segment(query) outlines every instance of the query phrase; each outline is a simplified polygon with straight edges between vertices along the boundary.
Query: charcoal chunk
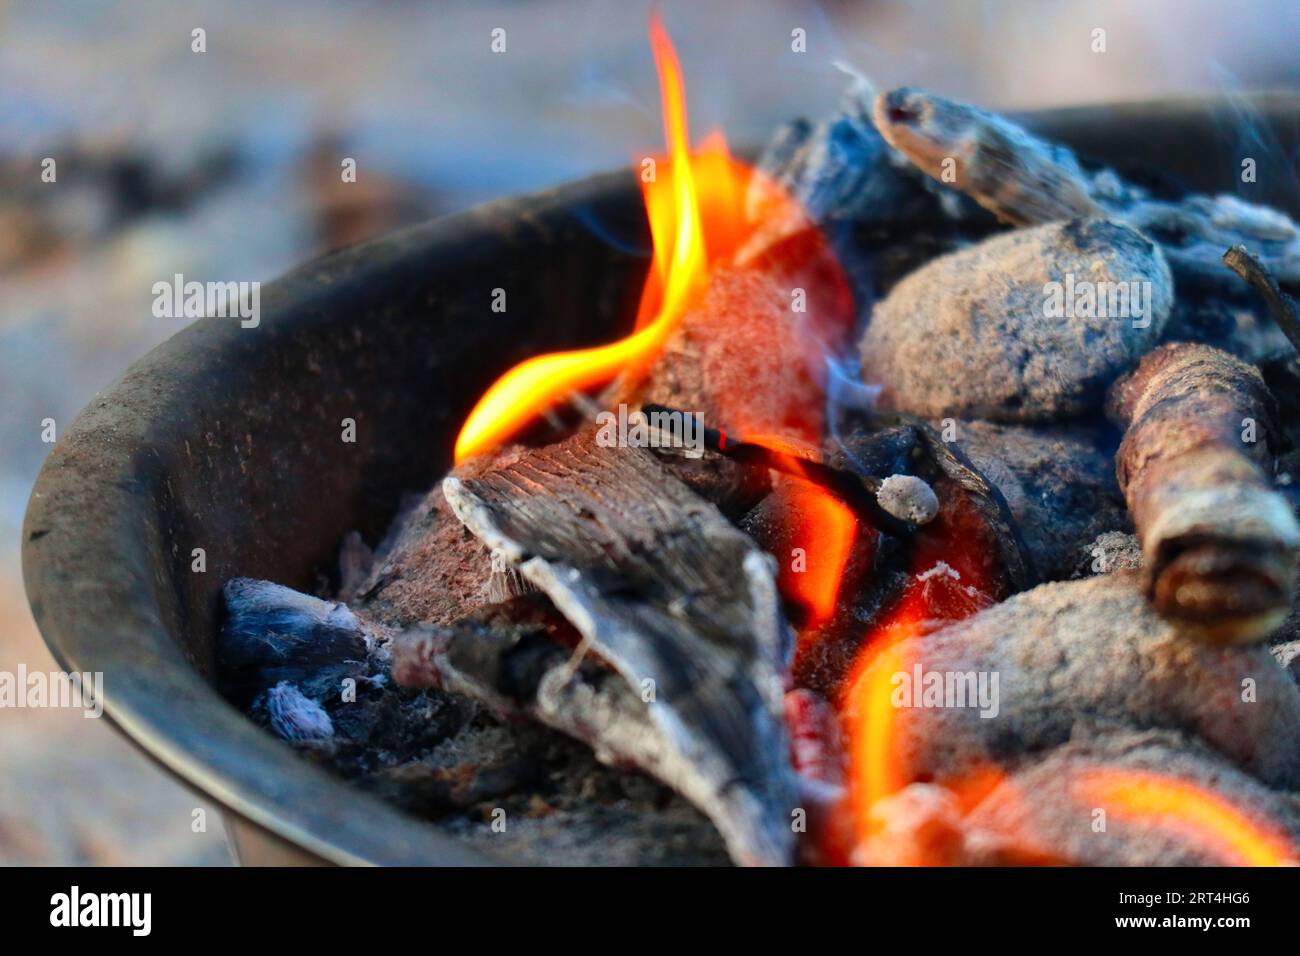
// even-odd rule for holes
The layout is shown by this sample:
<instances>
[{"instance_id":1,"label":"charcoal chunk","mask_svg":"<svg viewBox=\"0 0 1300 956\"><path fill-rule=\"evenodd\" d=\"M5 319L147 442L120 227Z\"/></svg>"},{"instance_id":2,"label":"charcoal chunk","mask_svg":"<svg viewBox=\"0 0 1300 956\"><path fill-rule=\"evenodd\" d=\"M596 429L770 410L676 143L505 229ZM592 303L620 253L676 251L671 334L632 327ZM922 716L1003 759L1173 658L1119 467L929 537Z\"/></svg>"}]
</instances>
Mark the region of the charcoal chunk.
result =
<instances>
[{"instance_id":1,"label":"charcoal chunk","mask_svg":"<svg viewBox=\"0 0 1300 956\"><path fill-rule=\"evenodd\" d=\"M1156 344L1170 312L1173 293L1169 270L1156 244L1126 226L1104 220L1075 220L1003 234L929 263L900 282L876 308L860 344L864 382L882 382L881 406L935 418L967 417L1006 422L1051 421L1100 409L1106 387ZM1085 283L1091 283L1096 296L1089 307Z\"/></svg>"},{"instance_id":2,"label":"charcoal chunk","mask_svg":"<svg viewBox=\"0 0 1300 956\"><path fill-rule=\"evenodd\" d=\"M291 741L323 740L332 737L334 731L331 719L321 704L305 695L292 683L282 681L267 691L265 704L271 727L281 738Z\"/></svg>"},{"instance_id":3,"label":"charcoal chunk","mask_svg":"<svg viewBox=\"0 0 1300 956\"><path fill-rule=\"evenodd\" d=\"M261 692L285 681L308 688L308 696L318 696L309 689L320 683L336 685L343 677L363 675L370 645L360 620L343 604L314 598L273 582L235 577L223 587L226 616L217 648L218 681L225 695L245 705Z\"/></svg>"},{"instance_id":4,"label":"charcoal chunk","mask_svg":"<svg viewBox=\"0 0 1300 956\"><path fill-rule=\"evenodd\" d=\"M1274 787L1300 788L1300 691L1263 645L1213 646L1187 640L1149 605L1135 572L1115 572L1077 581L1046 584L940 630L905 642L895 655L884 655L850 691L850 711L861 715L874 679L887 678L893 669L941 674L984 674L999 681L993 715L971 706L901 708L897 711L898 751L911 779L936 779L1018 759L1115 728L1176 731L1197 739L1248 774Z\"/></svg>"}]
</instances>

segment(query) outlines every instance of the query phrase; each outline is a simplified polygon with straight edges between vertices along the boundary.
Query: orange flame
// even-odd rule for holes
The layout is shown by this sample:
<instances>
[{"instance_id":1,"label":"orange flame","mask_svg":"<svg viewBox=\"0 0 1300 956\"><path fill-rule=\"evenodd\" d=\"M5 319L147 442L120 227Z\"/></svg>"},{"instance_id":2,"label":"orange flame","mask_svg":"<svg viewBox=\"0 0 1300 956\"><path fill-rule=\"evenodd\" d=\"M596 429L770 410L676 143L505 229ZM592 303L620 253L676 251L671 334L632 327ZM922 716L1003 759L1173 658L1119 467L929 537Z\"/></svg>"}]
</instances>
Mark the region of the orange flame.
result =
<instances>
[{"instance_id":1,"label":"orange flame","mask_svg":"<svg viewBox=\"0 0 1300 956\"><path fill-rule=\"evenodd\" d=\"M791 499L785 516L792 529L790 549L801 549L807 563L803 570L797 571L783 563L778 583L784 596L805 609L807 616L801 639L829 620L834 614L845 570L858 533L858 520L853 510L819 484L805 478L792 477ZM792 475L800 475L802 461L820 461L820 452L781 435L769 434L745 434L744 441L762 446L782 457Z\"/></svg>"},{"instance_id":2,"label":"orange flame","mask_svg":"<svg viewBox=\"0 0 1300 956\"><path fill-rule=\"evenodd\" d=\"M905 711L893 705L894 675L911 671L914 661L909 649L928 621L961 619L987 605L989 583L979 574L979 562L971 560L969 552L977 545L962 528L942 516L919 534L913 568L914 576L898 603L866 638L841 700L849 744L851 802L860 840L868 837L872 824L870 810L876 802L899 791L913 780L906 754L899 745ZM992 767L966 778L939 781L960 795L987 791L990 782L1001 778Z\"/></svg>"},{"instance_id":3,"label":"orange flame","mask_svg":"<svg viewBox=\"0 0 1300 956\"><path fill-rule=\"evenodd\" d=\"M744 236L743 195L751 171L731 157L720 134L706 137L699 152L691 154L681 69L675 51L656 11L651 17L650 38L659 76L668 158L655 161L659 174L643 179L643 191L654 250L652 266L643 289L636 328L632 335L608 345L536 356L512 368L483 395L466 420L455 444L455 460L459 462L509 439L542 412L570 394L609 382L620 373L636 378L657 355L682 314L707 286L710 263L735 252Z\"/></svg>"},{"instance_id":4,"label":"orange flame","mask_svg":"<svg viewBox=\"0 0 1300 956\"><path fill-rule=\"evenodd\" d=\"M1257 820L1230 802L1187 781L1151 772L1107 769L1083 771L1076 780L1078 791L1086 802L1102 806L1115 816L1165 828L1190 841L1211 848L1230 865L1263 866L1296 865L1297 849L1282 831L1270 822Z\"/></svg>"},{"instance_id":5,"label":"orange flame","mask_svg":"<svg viewBox=\"0 0 1300 956\"><path fill-rule=\"evenodd\" d=\"M808 609L807 629L815 628L828 621L834 614L844 572L857 532L857 520L852 509L820 486L799 479L793 511L805 518L795 530L791 547L801 548L808 561L805 571L783 576L782 589L790 598Z\"/></svg>"},{"instance_id":6,"label":"orange flame","mask_svg":"<svg viewBox=\"0 0 1300 956\"><path fill-rule=\"evenodd\" d=\"M908 641L917 635L926 616L920 590L907 595L869 642L847 686L843 710L849 723L850 795L860 840L868 836L871 807L878 801L899 791L910 782L904 761L897 752L899 710L893 706L893 675L910 670L910 660L905 651Z\"/></svg>"}]
</instances>

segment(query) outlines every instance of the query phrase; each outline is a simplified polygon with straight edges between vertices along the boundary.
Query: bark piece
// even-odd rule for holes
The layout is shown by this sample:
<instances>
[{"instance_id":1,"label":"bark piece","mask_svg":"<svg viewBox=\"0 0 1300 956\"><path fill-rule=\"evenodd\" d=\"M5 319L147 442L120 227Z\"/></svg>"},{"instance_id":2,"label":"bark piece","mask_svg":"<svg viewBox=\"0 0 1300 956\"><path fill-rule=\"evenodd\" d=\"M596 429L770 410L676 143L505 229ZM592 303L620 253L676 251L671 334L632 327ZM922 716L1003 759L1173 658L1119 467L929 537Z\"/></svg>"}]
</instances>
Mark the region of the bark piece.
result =
<instances>
[{"instance_id":1,"label":"bark piece","mask_svg":"<svg viewBox=\"0 0 1300 956\"><path fill-rule=\"evenodd\" d=\"M649 712L661 738L664 757L647 769L690 799L714 821L738 863L789 863L794 845L788 817L795 793L783 720L782 676L790 654L790 634L780 616L770 562L711 506L667 474L651 454L636 448L600 448L587 431L567 441L528 453L510 465L471 479L448 478L443 484L447 500L468 529L518 567L523 576L547 595L583 636L583 647L592 649L638 691L654 691Z\"/></svg>"},{"instance_id":2,"label":"bark piece","mask_svg":"<svg viewBox=\"0 0 1300 956\"><path fill-rule=\"evenodd\" d=\"M1149 594L1158 611L1192 635L1215 641L1257 640L1276 628L1290 611L1300 527L1285 498L1270 488L1276 433L1273 400L1258 370L1223 352L1203 345L1172 344L1149 354L1133 374L1116 383L1110 398L1110 415L1128 429L1117 456L1117 473L1141 541L1150 577Z\"/></svg>"},{"instance_id":3,"label":"bark piece","mask_svg":"<svg viewBox=\"0 0 1300 956\"><path fill-rule=\"evenodd\" d=\"M899 88L877 96L873 111L874 123L884 139L935 180L954 185L1007 223L1022 226L1105 214L1091 195L1091 183L1068 148L1047 143L1000 116L912 88Z\"/></svg>"},{"instance_id":4,"label":"bark piece","mask_svg":"<svg viewBox=\"0 0 1300 956\"><path fill-rule=\"evenodd\" d=\"M1107 386L1157 343L1172 306L1172 282L1159 247L1129 227L1104 220L1073 220L1000 235L927 264L900 282L876 308L860 344L863 380L882 383L881 406L934 418L968 417L1007 422L1046 421L1089 412L1100 407ZM1097 294L1088 308L1083 283L1092 283ZM1060 290L1059 304L1050 292Z\"/></svg>"}]
</instances>

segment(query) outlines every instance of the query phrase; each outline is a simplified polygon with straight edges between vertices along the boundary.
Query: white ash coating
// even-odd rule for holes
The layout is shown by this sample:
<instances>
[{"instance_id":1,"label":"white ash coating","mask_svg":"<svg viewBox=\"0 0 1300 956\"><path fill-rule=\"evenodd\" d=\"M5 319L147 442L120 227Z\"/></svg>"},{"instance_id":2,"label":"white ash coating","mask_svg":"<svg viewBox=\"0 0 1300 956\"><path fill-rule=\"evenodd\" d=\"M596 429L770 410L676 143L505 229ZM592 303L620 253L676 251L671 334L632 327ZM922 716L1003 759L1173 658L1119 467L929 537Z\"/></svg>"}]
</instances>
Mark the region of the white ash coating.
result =
<instances>
[{"instance_id":1,"label":"white ash coating","mask_svg":"<svg viewBox=\"0 0 1300 956\"><path fill-rule=\"evenodd\" d=\"M1099 535L1084 548L1083 562L1091 573L1099 574L1142 569L1144 562L1141 546L1135 534L1119 531L1108 531Z\"/></svg>"},{"instance_id":2,"label":"white ash coating","mask_svg":"<svg viewBox=\"0 0 1300 956\"><path fill-rule=\"evenodd\" d=\"M926 524L935 518L939 511L939 501L933 490L924 480L911 475L897 474L890 476L883 481L877 495L877 501L884 510L894 517L920 525Z\"/></svg>"},{"instance_id":3,"label":"white ash coating","mask_svg":"<svg viewBox=\"0 0 1300 956\"><path fill-rule=\"evenodd\" d=\"M1099 410L1107 387L1158 343L1173 305L1172 277L1162 252L1149 238L1120 223L1095 219L1060 222L1005 233L930 262L900 281L876 307L860 344L863 381L883 383L882 405L929 417L968 417L1001 422L1043 422ZM1107 292L1088 299L1084 291L1100 288Z\"/></svg>"},{"instance_id":4,"label":"white ash coating","mask_svg":"<svg viewBox=\"0 0 1300 956\"><path fill-rule=\"evenodd\" d=\"M282 681L267 691L266 706L272 728L283 739L293 741L320 740L332 738L334 731L330 717L320 704L303 694L296 685L286 681Z\"/></svg>"}]
</instances>

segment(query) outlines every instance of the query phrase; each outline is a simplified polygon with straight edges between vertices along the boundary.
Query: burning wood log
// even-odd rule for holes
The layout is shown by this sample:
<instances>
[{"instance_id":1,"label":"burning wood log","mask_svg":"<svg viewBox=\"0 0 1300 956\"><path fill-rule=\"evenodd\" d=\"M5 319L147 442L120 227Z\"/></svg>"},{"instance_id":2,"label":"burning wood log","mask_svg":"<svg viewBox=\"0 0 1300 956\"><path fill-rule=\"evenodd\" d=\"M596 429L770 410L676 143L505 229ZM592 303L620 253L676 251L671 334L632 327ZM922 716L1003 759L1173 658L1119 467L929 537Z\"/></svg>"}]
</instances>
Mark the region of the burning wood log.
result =
<instances>
[{"instance_id":1,"label":"burning wood log","mask_svg":"<svg viewBox=\"0 0 1300 956\"><path fill-rule=\"evenodd\" d=\"M871 652L846 696L846 724L863 735L875 720L874 740L888 739L888 752L876 756L895 767L901 783L966 777L991 767L1006 767L1032 755L1115 728L1171 730L1192 736L1267 785L1294 790L1300 787L1300 690L1263 645L1215 646L1186 640L1179 629L1156 614L1145 597L1136 573L1116 572L1078 581L1044 584L962 621Z\"/></svg>"},{"instance_id":2,"label":"burning wood log","mask_svg":"<svg viewBox=\"0 0 1300 956\"><path fill-rule=\"evenodd\" d=\"M853 320L851 302L841 276L817 250L807 251L788 272L722 267L713 272L702 300L684 314L655 362L635 384L622 390L617 401L634 407L657 402L735 429L759 430L787 439L813 443L819 438L824 404L825 358L833 340L842 336ZM664 466L696 491L732 516L745 512L771 488L765 473L713 457L699 461L666 456Z\"/></svg>"},{"instance_id":3,"label":"burning wood log","mask_svg":"<svg viewBox=\"0 0 1300 956\"><path fill-rule=\"evenodd\" d=\"M648 709L662 748L658 760L644 767L697 804L716 824L737 862L779 864L789 862L794 847L789 814L795 798L782 715L781 677L790 656L790 634L780 615L769 561L711 506L665 472L650 453L636 448L605 449L596 445L590 432L527 454L512 464L472 479L448 478L443 487L450 506L473 533L519 568L522 575L547 595L583 636L580 651L593 650L639 692L653 697Z\"/></svg>"},{"instance_id":4,"label":"burning wood log","mask_svg":"<svg viewBox=\"0 0 1300 956\"><path fill-rule=\"evenodd\" d=\"M458 521L445 500L439 484L401 514L379 550L372 571L357 593L374 617L402 628L418 624L451 625L485 604L503 602L530 589L506 562L499 559ZM464 476L475 475L496 463L509 463L523 453L523 447L513 446L462 464L453 473Z\"/></svg>"},{"instance_id":5,"label":"burning wood log","mask_svg":"<svg viewBox=\"0 0 1300 956\"><path fill-rule=\"evenodd\" d=\"M1170 313L1173 292L1170 274L1157 245L1133 230L1115 222L1092 220L1057 223L1003 234L934 261L905 278L877 305L860 344L864 381L884 383L880 404L932 418L969 417L1008 422L1045 421L1084 413L1099 408L1106 387L1156 343Z\"/></svg>"},{"instance_id":6,"label":"burning wood log","mask_svg":"<svg viewBox=\"0 0 1300 956\"><path fill-rule=\"evenodd\" d=\"M1300 527L1287 501L1270 487L1276 433L1272 398L1258 370L1214 348L1174 343L1149 354L1133 374L1117 383L1110 397L1110 414L1128 429L1117 457L1117 473L1142 544L1150 581L1148 591L1158 611L1185 632L1212 641L1236 642L1260 639L1281 623L1291 608Z\"/></svg>"},{"instance_id":7,"label":"burning wood log","mask_svg":"<svg viewBox=\"0 0 1300 956\"><path fill-rule=\"evenodd\" d=\"M793 440L814 441L819 437L824 399L824 359L833 340L843 335L853 320L846 289L807 287L800 303L794 291L799 281L787 281L754 269L721 268L711 273L708 290L697 306L686 312L646 376L620 398L630 404L656 403L701 414L706 423L723 423L742 431L762 431Z\"/></svg>"},{"instance_id":8,"label":"burning wood log","mask_svg":"<svg viewBox=\"0 0 1300 956\"><path fill-rule=\"evenodd\" d=\"M1246 203L1230 195L1210 196L1192 195L1178 201L1161 201L1107 169L1089 175L1068 149L1041 140L1002 117L913 88L901 88L879 95L872 114L882 136L927 174L966 193L1005 222L1024 227L1079 217L1107 217L1124 223L1157 239L1180 280L1222 288L1226 283L1219 261L1224 248L1244 244L1259 250L1262 259L1283 283L1300 283L1300 229L1284 214L1266 207Z\"/></svg>"}]
</instances>

